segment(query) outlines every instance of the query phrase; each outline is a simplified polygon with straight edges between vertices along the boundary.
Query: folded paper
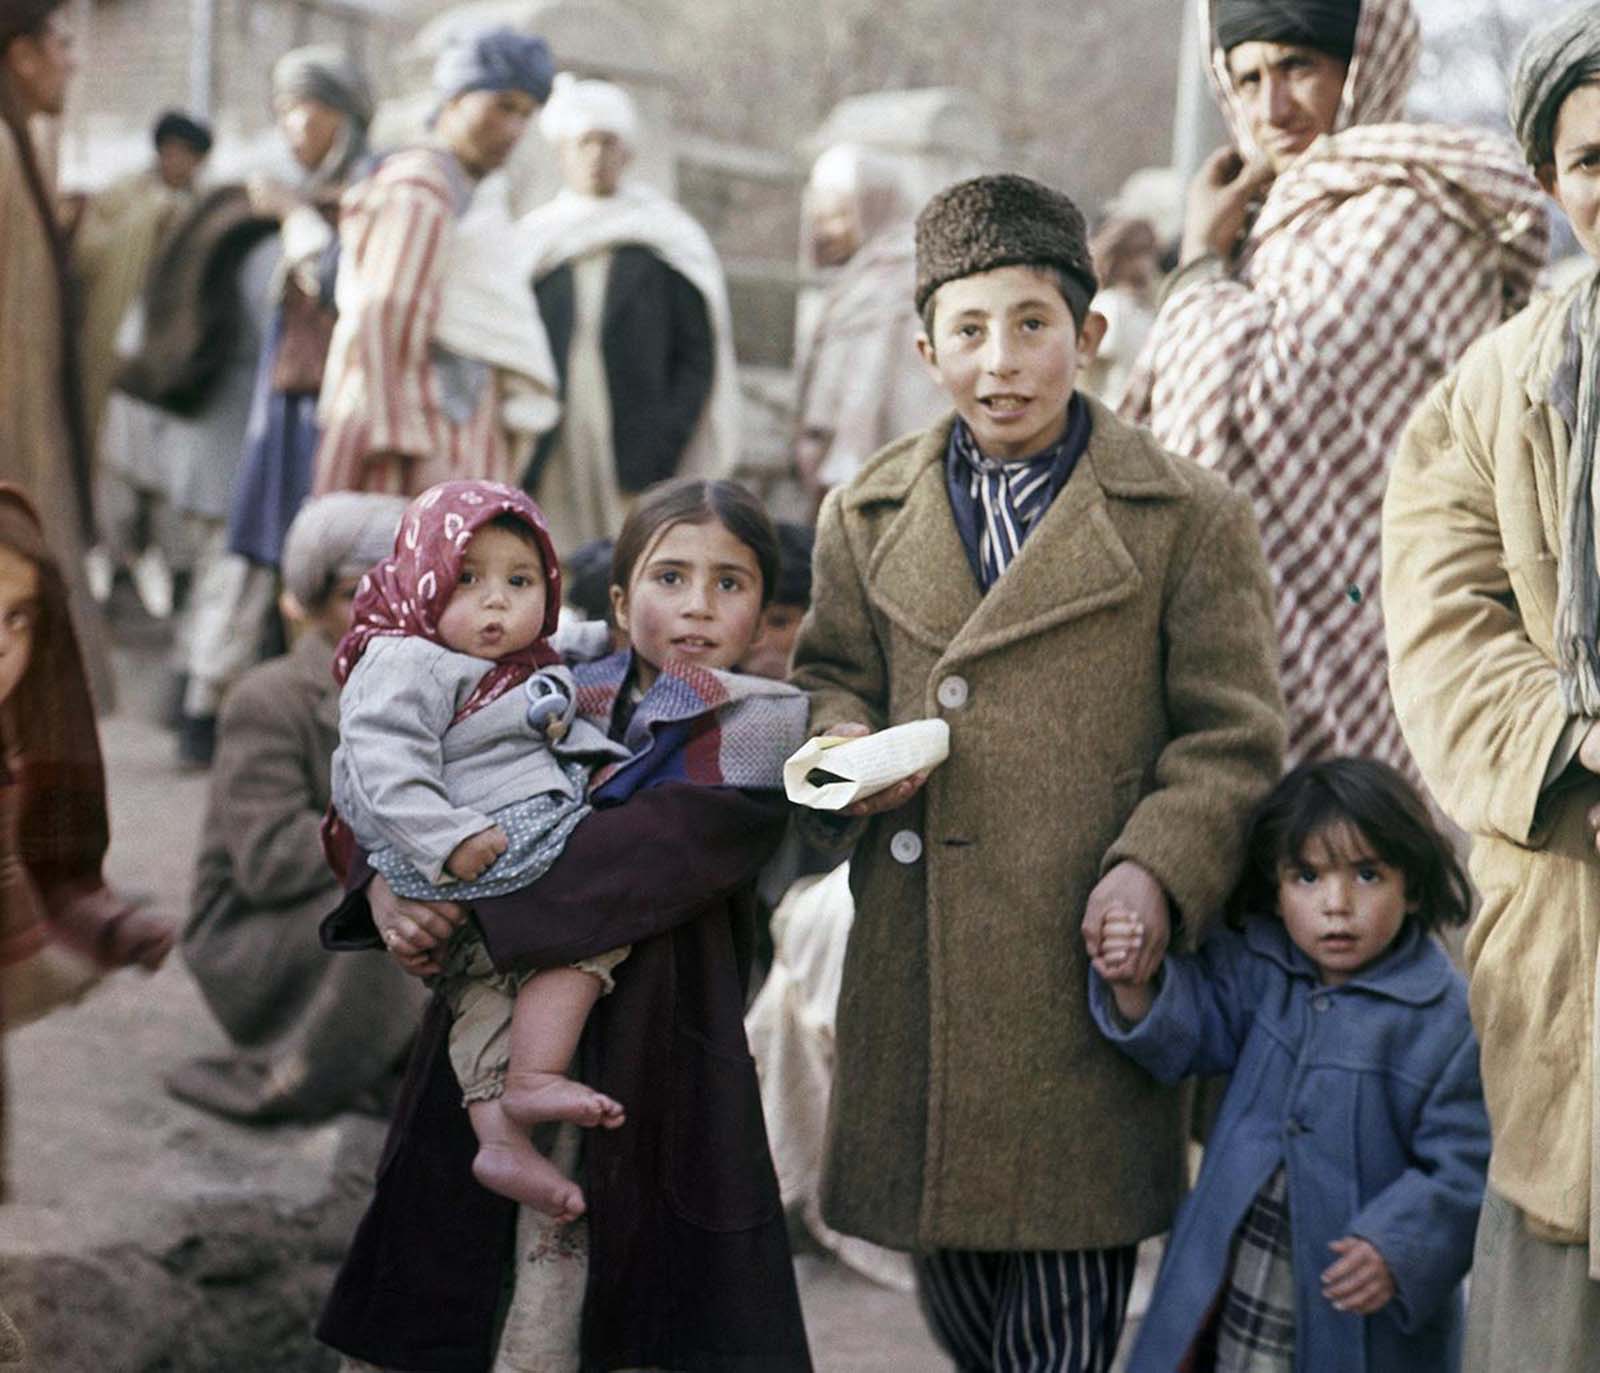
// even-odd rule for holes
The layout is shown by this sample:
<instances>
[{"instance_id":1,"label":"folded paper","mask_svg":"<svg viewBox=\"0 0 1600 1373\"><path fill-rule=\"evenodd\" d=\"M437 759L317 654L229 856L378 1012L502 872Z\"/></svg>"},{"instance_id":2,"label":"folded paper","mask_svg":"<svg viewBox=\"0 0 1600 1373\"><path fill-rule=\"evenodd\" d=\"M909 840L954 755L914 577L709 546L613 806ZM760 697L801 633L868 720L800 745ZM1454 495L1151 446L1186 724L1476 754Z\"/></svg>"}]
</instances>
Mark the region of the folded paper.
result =
<instances>
[{"instance_id":1,"label":"folded paper","mask_svg":"<svg viewBox=\"0 0 1600 1373\"><path fill-rule=\"evenodd\" d=\"M919 773L929 773L949 756L949 726L943 719L917 720L861 737L821 736L811 739L786 761L784 772L785 791L790 801L818 810L837 811Z\"/></svg>"}]
</instances>

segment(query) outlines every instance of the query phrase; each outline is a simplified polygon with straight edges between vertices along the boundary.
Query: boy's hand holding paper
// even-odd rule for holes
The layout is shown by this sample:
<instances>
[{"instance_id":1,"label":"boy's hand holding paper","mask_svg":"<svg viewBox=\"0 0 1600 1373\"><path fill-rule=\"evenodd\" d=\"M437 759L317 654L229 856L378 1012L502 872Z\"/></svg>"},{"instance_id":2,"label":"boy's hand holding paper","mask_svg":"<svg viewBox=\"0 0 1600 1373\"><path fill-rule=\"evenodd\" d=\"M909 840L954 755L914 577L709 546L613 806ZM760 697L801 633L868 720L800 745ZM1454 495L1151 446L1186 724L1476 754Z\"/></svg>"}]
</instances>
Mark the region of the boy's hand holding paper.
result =
<instances>
[{"instance_id":1,"label":"boy's hand holding paper","mask_svg":"<svg viewBox=\"0 0 1600 1373\"><path fill-rule=\"evenodd\" d=\"M856 733L857 727L841 726L838 734L819 736L808 741L787 761L784 771L785 790L791 801L814 809L862 814L887 807L870 805L872 798L885 797L900 805L917 789L913 784L903 797L890 792L921 781L949 755L949 729L946 721L934 719L915 721L874 733Z\"/></svg>"}]
</instances>

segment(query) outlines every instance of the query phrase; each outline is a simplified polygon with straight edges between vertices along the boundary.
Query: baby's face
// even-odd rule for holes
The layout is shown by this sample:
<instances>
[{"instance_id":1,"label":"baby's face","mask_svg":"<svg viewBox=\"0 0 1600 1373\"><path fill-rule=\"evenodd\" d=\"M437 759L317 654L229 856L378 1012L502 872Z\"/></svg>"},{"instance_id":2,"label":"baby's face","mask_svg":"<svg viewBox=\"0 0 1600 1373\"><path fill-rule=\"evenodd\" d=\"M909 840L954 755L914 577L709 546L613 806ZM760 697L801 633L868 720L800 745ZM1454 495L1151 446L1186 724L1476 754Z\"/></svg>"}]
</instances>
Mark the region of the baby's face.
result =
<instances>
[{"instance_id":1,"label":"baby's face","mask_svg":"<svg viewBox=\"0 0 1600 1373\"><path fill-rule=\"evenodd\" d=\"M439 637L450 649L493 661L528 647L538 639L546 613L546 574L538 548L509 530L490 526L475 534L465 550L456 589L439 620Z\"/></svg>"}]
</instances>

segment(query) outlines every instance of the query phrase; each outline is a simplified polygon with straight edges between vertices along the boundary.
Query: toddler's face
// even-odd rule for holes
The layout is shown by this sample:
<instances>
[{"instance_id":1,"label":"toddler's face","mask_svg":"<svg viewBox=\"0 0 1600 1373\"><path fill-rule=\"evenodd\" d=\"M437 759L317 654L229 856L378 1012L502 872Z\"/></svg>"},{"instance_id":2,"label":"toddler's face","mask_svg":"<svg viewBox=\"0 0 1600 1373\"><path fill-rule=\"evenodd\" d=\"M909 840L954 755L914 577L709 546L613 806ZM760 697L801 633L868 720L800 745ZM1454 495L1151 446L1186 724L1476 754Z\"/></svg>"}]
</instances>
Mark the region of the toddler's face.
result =
<instances>
[{"instance_id":1,"label":"toddler's face","mask_svg":"<svg viewBox=\"0 0 1600 1373\"><path fill-rule=\"evenodd\" d=\"M1335 986L1348 981L1384 953L1402 928L1406 915L1416 909L1416 902L1407 898L1404 874L1376 856L1366 837L1349 825L1337 823L1312 833L1298 859L1282 863L1278 876L1278 909L1293 942L1317 965L1323 982Z\"/></svg>"},{"instance_id":2,"label":"toddler's face","mask_svg":"<svg viewBox=\"0 0 1600 1373\"><path fill-rule=\"evenodd\" d=\"M463 557L457 587L439 620L440 639L452 650L495 661L537 641L546 614L546 573L537 547L507 529L488 526L476 533L468 544Z\"/></svg>"},{"instance_id":3,"label":"toddler's face","mask_svg":"<svg viewBox=\"0 0 1600 1373\"><path fill-rule=\"evenodd\" d=\"M688 661L707 668L730 669L743 658L760 628L763 584L760 567L751 548L716 520L700 524L678 523L667 528L634 567L627 590L612 587L614 622L627 634L638 659L639 684L647 689L661 664L671 660Z\"/></svg>"}]
</instances>

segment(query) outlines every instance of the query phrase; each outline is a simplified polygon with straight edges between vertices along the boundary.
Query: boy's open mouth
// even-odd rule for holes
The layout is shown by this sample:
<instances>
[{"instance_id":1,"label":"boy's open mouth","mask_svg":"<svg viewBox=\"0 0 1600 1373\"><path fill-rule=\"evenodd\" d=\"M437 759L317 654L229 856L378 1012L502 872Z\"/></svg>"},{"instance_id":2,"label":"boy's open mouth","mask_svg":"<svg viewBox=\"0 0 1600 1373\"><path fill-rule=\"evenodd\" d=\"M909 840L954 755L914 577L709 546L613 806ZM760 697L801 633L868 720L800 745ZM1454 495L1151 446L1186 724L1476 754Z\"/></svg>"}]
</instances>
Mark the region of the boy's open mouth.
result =
<instances>
[{"instance_id":1,"label":"boy's open mouth","mask_svg":"<svg viewBox=\"0 0 1600 1373\"><path fill-rule=\"evenodd\" d=\"M704 652L716 647L715 641L699 636L684 636L671 641L673 647L686 652Z\"/></svg>"},{"instance_id":2,"label":"boy's open mouth","mask_svg":"<svg viewBox=\"0 0 1600 1373\"><path fill-rule=\"evenodd\" d=\"M1022 411L1029 403L1029 397L1008 393L980 397L979 403L991 415L1001 417Z\"/></svg>"}]
</instances>

